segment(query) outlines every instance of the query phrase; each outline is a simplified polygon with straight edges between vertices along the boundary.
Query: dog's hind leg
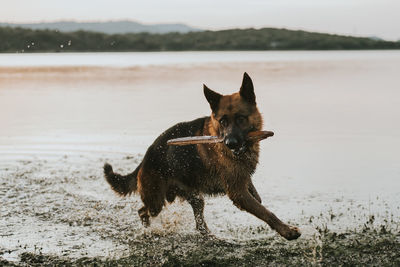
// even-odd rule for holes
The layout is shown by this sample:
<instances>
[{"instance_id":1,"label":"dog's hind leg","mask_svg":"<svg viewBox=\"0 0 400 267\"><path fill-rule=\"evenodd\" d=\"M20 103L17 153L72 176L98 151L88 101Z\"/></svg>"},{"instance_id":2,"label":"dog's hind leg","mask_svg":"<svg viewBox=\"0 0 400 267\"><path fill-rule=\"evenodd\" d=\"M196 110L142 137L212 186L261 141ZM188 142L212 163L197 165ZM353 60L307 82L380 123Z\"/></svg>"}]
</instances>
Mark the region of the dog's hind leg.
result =
<instances>
[{"instance_id":1,"label":"dog's hind leg","mask_svg":"<svg viewBox=\"0 0 400 267\"><path fill-rule=\"evenodd\" d=\"M166 194L166 200L170 203L172 203L175 199L177 195L178 189L178 188L174 186L171 186L167 189Z\"/></svg>"},{"instance_id":2,"label":"dog's hind leg","mask_svg":"<svg viewBox=\"0 0 400 267\"><path fill-rule=\"evenodd\" d=\"M143 225L146 227L150 225L150 217L156 217L161 211L163 207L165 202L166 186L162 179L159 175L155 174L151 175L144 170L139 174L138 185L138 190L144 206L140 208L138 212L141 219Z\"/></svg>"},{"instance_id":3,"label":"dog's hind leg","mask_svg":"<svg viewBox=\"0 0 400 267\"><path fill-rule=\"evenodd\" d=\"M146 227L150 226L150 216L152 217L156 217L161 211L164 205L164 200L160 201L160 197L151 198L151 196L145 196L146 197L142 198L144 205L144 206L138 210L138 213L142 223L144 227Z\"/></svg>"},{"instance_id":4,"label":"dog's hind leg","mask_svg":"<svg viewBox=\"0 0 400 267\"><path fill-rule=\"evenodd\" d=\"M210 232L204 219L204 198L200 195L192 195L187 198L187 200L192 207L194 214L196 224L196 228L201 234L206 235L210 233Z\"/></svg>"},{"instance_id":5,"label":"dog's hind leg","mask_svg":"<svg viewBox=\"0 0 400 267\"><path fill-rule=\"evenodd\" d=\"M144 206L138 210L138 213L142 223L144 227L148 227L150 224L149 216L147 207L145 206Z\"/></svg>"}]
</instances>

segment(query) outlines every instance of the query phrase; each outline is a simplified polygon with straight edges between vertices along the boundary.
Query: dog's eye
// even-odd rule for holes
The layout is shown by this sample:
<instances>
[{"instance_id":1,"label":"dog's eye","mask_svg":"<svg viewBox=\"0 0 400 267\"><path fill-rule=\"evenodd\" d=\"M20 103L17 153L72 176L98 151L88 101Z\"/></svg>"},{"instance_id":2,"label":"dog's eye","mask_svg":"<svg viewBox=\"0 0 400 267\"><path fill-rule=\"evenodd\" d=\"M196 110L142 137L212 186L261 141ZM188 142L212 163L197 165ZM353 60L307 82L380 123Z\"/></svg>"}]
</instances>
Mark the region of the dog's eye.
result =
<instances>
[{"instance_id":1,"label":"dog's eye","mask_svg":"<svg viewBox=\"0 0 400 267\"><path fill-rule=\"evenodd\" d=\"M236 123L239 125L244 124L246 121L247 120L245 116L238 116L236 119Z\"/></svg>"},{"instance_id":2,"label":"dog's eye","mask_svg":"<svg viewBox=\"0 0 400 267\"><path fill-rule=\"evenodd\" d=\"M225 118L221 118L219 121L219 123L222 125L220 126L226 127L228 124L228 120Z\"/></svg>"}]
</instances>

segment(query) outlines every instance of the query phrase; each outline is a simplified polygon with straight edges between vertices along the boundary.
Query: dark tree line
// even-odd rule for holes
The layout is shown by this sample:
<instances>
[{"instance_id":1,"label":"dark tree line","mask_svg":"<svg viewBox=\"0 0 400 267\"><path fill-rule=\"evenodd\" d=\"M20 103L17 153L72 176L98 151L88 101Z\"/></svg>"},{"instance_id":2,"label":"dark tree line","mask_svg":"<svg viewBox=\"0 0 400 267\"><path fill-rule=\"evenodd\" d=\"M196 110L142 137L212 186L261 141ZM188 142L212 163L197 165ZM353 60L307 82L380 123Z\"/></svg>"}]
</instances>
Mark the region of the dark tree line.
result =
<instances>
[{"instance_id":1,"label":"dark tree line","mask_svg":"<svg viewBox=\"0 0 400 267\"><path fill-rule=\"evenodd\" d=\"M353 49L400 49L400 43L373 39L299 31L272 28L254 29L237 29L218 31L191 32L184 34L178 33L156 34L143 33L131 34L118 34L110 35L101 33L81 31L67 33L50 30L34 30L18 28L0 27L0 52L71 52L130 51L186 51L193 50L197 51L216 50L330 50Z\"/></svg>"}]
</instances>

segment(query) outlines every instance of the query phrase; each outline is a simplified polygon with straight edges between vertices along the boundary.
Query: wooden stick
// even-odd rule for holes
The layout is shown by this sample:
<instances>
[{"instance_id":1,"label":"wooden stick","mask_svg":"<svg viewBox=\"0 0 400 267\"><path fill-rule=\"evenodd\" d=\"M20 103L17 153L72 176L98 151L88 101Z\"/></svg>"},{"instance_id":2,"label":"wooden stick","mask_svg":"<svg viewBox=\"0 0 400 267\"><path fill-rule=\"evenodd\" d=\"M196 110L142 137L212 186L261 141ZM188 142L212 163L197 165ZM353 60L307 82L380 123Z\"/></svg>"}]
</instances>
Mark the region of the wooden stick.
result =
<instances>
[{"instance_id":1,"label":"wooden stick","mask_svg":"<svg viewBox=\"0 0 400 267\"><path fill-rule=\"evenodd\" d=\"M219 143L223 142L224 138L219 137L215 136L190 136L192 137L187 137L171 139L167 141L168 146L169 145L178 145L180 146L185 145L202 144L206 144ZM249 139L253 141L260 141L269 137L273 136L275 134L271 131L256 131L248 133L248 139Z\"/></svg>"},{"instance_id":2,"label":"wooden stick","mask_svg":"<svg viewBox=\"0 0 400 267\"><path fill-rule=\"evenodd\" d=\"M270 131L253 131L248 133L248 137L250 140L259 141L260 141L269 137L270 137L274 136L274 132Z\"/></svg>"},{"instance_id":3,"label":"wooden stick","mask_svg":"<svg viewBox=\"0 0 400 267\"><path fill-rule=\"evenodd\" d=\"M223 138L220 138L216 136L194 136L190 137L187 137L171 139L167 141L167 144L170 145L182 145L201 144L207 143L209 144L214 143L218 143L223 142Z\"/></svg>"}]
</instances>

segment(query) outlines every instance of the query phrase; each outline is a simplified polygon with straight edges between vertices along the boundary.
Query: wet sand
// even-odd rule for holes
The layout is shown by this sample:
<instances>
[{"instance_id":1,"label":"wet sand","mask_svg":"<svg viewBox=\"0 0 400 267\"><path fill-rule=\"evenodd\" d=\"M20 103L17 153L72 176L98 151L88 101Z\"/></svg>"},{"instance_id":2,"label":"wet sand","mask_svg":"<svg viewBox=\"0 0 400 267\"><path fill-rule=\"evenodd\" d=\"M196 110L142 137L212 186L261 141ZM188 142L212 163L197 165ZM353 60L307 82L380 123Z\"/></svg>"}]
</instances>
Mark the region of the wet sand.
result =
<instances>
[{"instance_id":1,"label":"wet sand","mask_svg":"<svg viewBox=\"0 0 400 267\"><path fill-rule=\"evenodd\" d=\"M0 200L0 258L8 262L40 263L40 256L46 263L80 263L87 257L100 264L105 261L130 259L125 264L139 262L156 264L191 261L209 259L198 249L210 245L220 249L214 262L224 262L220 256L226 254L226 259L245 258L258 248L272 257L277 257L276 245L288 254L299 251L296 259L305 258L305 264L322 261L323 243L335 245L335 235L343 235L343 240L366 242L358 232L377 233L392 246L399 246L400 196L400 167L397 156L400 146L399 135L400 107L398 67L400 59L376 60L298 62L196 64L118 68L100 67L0 67ZM274 131L276 136L263 142L260 164L254 176L254 182L265 204L283 220L300 226L304 234L300 240L287 245L285 241L258 219L235 208L226 197L206 198L205 217L217 240L203 240L194 230L194 220L189 205L178 201L166 207L149 229L143 229L136 214L141 201L138 196L121 199L112 192L102 176L102 166L106 161L112 163L116 170L123 173L132 171L140 161L146 149L158 134L175 123L208 115L209 107L202 94L202 82L222 93L232 93L238 89L243 71L247 71L254 81L258 104L265 119L265 129ZM262 257L253 261L255 266Z\"/></svg>"}]
</instances>

